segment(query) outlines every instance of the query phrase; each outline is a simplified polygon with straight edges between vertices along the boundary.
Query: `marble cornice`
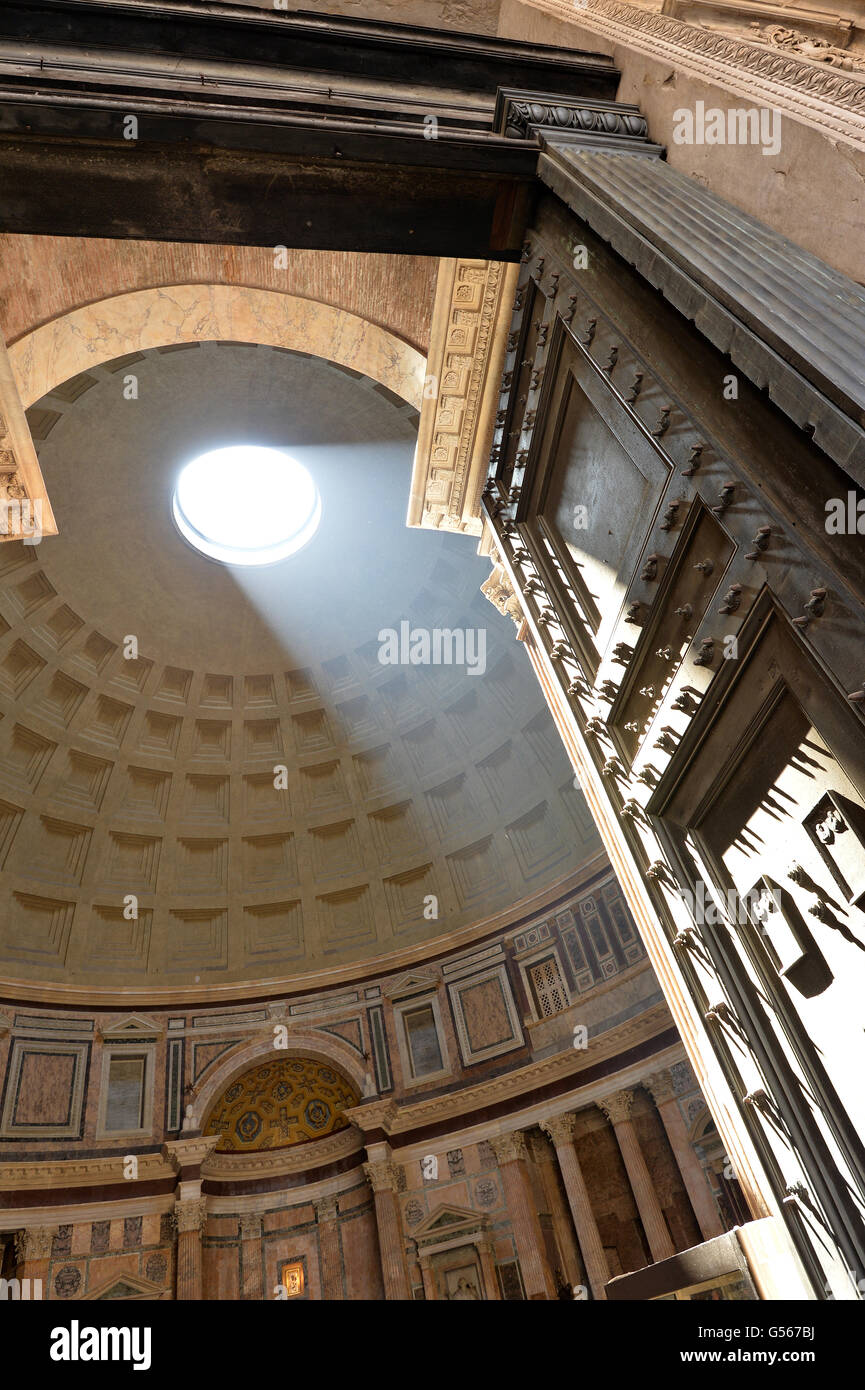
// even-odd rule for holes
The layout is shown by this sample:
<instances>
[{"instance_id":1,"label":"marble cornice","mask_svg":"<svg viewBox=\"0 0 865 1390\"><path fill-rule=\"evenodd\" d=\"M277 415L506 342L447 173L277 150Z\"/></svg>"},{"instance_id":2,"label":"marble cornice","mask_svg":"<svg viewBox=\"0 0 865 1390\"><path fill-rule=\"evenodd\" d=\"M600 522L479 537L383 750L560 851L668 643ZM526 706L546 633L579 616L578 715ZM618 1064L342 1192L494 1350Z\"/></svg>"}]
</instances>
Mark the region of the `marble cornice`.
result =
<instances>
[{"instance_id":1,"label":"marble cornice","mask_svg":"<svg viewBox=\"0 0 865 1390\"><path fill-rule=\"evenodd\" d=\"M86 1187L107 1187L124 1182L124 1153L108 1157L85 1157L70 1160L20 1161L0 1161L0 1191L57 1191ZM170 1162L161 1153L135 1154L138 1161L138 1178L127 1182L131 1195L140 1184L174 1179L175 1171Z\"/></svg>"},{"instance_id":2,"label":"marble cornice","mask_svg":"<svg viewBox=\"0 0 865 1390\"><path fill-rule=\"evenodd\" d=\"M312 1143L296 1145L282 1149L258 1151L248 1154L211 1153L202 1166L202 1180L209 1182L242 1182L296 1174L307 1170L311 1172L361 1151L363 1147L362 1137L355 1128L349 1127ZM346 1112L350 1118L354 1112Z\"/></svg>"}]
</instances>

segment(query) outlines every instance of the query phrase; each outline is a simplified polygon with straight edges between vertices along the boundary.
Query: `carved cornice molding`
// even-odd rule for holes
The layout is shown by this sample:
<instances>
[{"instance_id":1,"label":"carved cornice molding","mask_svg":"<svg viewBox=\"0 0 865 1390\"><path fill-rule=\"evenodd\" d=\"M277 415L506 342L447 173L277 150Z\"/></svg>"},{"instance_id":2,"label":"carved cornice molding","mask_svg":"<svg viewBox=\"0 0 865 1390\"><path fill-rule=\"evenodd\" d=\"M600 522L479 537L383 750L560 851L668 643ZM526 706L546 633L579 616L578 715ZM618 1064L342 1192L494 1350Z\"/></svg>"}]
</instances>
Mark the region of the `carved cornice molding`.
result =
<instances>
[{"instance_id":1,"label":"carved cornice molding","mask_svg":"<svg viewBox=\"0 0 865 1390\"><path fill-rule=\"evenodd\" d=\"M61 1161L0 1163L0 1191L35 1190L66 1192L70 1189L97 1186L109 1186L124 1181L124 1156L120 1154L112 1157L86 1158ZM174 1172L168 1160L158 1153L136 1155L138 1166L138 1182L126 1180L132 1194L137 1184L164 1180L172 1177Z\"/></svg>"},{"instance_id":2,"label":"carved cornice molding","mask_svg":"<svg viewBox=\"0 0 865 1390\"><path fill-rule=\"evenodd\" d=\"M202 1176L208 1183L252 1181L316 1170L323 1166L360 1152L363 1147L363 1139L356 1129L352 1127L309 1143L296 1145L282 1149L257 1151L249 1154L212 1153L203 1165Z\"/></svg>"},{"instance_id":3,"label":"carved cornice molding","mask_svg":"<svg viewBox=\"0 0 865 1390\"><path fill-rule=\"evenodd\" d=\"M181 1173L183 1169L200 1167L215 1149L219 1141L220 1135L199 1136L167 1141L162 1147L162 1155L177 1173Z\"/></svg>"},{"instance_id":4,"label":"carved cornice molding","mask_svg":"<svg viewBox=\"0 0 865 1390\"><path fill-rule=\"evenodd\" d=\"M407 524L480 536L479 499L486 472L508 331L519 266L504 263L447 258L440 262L424 391Z\"/></svg>"},{"instance_id":5,"label":"carved cornice molding","mask_svg":"<svg viewBox=\"0 0 865 1390\"><path fill-rule=\"evenodd\" d=\"M499 88L493 125L496 131L508 138L526 140L541 134L554 134L584 146L607 149L628 149L660 151L659 147L648 145L648 124L638 107L626 103L595 102L507 88Z\"/></svg>"},{"instance_id":6,"label":"carved cornice molding","mask_svg":"<svg viewBox=\"0 0 865 1390\"><path fill-rule=\"evenodd\" d=\"M741 37L693 25L667 15L650 12L616 0L582 0L576 12L572 0L527 0L534 8L634 50L680 65L685 72L712 82L751 100L775 106L860 148L865 148L865 79L840 73L839 69L823 62L817 63L743 33Z\"/></svg>"},{"instance_id":7,"label":"carved cornice molding","mask_svg":"<svg viewBox=\"0 0 865 1390\"><path fill-rule=\"evenodd\" d=\"M630 1120L635 1097L632 1089L623 1089L599 1101L598 1104L611 1124L615 1125Z\"/></svg>"}]
</instances>

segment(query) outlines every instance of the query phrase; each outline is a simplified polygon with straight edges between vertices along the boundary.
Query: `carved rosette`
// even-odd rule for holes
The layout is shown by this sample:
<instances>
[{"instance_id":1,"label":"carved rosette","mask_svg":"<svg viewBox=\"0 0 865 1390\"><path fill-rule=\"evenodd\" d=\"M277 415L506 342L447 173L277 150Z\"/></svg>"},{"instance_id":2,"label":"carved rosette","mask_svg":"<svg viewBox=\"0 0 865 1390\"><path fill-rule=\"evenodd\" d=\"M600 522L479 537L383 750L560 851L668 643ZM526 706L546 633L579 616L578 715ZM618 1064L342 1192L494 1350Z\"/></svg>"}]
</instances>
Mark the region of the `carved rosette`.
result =
<instances>
[{"instance_id":1,"label":"carved rosette","mask_svg":"<svg viewBox=\"0 0 865 1390\"><path fill-rule=\"evenodd\" d=\"M630 1120L635 1097L633 1090L623 1089L598 1102L599 1106L602 1110L611 1124L615 1125Z\"/></svg>"},{"instance_id":2,"label":"carved rosette","mask_svg":"<svg viewBox=\"0 0 865 1390\"><path fill-rule=\"evenodd\" d=\"M504 1164L529 1158L525 1137L522 1131L517 1130L505 1135L493 1137L489 1141L500 1167Z\"/></svg>"},{"instance_id":3,"label":"carved rosette","mask_svg":"<svg viewBox=\"0 0 865 1390\"><path fill-rule=\"evenodd\" d=\"M556 1147L567 1145L573 1142L576 1118L573 1112L547 1118L540 1122L540 1127L549 1137Z\"/></svg>"},{"instance_id":4,"label":"carved rosette","mask_svg":"<svg viewBox=\"0 0 865 1390\"><path fill-rule=\"evenodd\" d=\"M203 1233L206 1224L207 1214L207 1206L206 1197L196 1199L177 1201L173 1214L173 1223L179 1235L189 1232Z\"/></svg>"},{"instance_id":5,"label":"carved rosette","mask_svg":"<svg viewBox=\"0 0 865 1390\"><path fill-rule=\"evenodd\" d=\"M23 1264L50 1259L52 1251L52 1243L54 1238L58 1233L58 1227L36 1227L19 1230L14 1236L16 1260L18 1264Z\"/></svg>"}]
</instances>

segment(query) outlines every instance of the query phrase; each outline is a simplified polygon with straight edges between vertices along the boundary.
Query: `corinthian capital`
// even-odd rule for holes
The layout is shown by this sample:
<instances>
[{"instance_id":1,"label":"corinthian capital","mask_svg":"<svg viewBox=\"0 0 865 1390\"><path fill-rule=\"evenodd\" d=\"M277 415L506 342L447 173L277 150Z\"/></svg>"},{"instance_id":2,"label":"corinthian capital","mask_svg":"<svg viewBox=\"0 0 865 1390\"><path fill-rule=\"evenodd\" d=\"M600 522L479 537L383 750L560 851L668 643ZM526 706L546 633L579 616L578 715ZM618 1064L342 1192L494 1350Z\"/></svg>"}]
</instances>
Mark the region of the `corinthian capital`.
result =
<instances>
[{"instance_id":1,"label":"corinthian capital","mask_svg":"<svg viewBox=\"0 0 865 1390\"><path fill-rule=\"evenodd\" d=\"M623 1089L598 1102L599 1106L607 1117L610 1123L614 1125L630 1119L631 1111L635 1099L633 1089Z\"/></svg>"},{"instance_id":2,"label":"corinthian capital","mask_svg":"<svg viewBox=\"0 0 865 1390\"><path fill-rule=\"evenodd\" d=\"M641 1083L651 1094L657 1106L661 1105L665 1102L675 1098L673 1079L669 1069L663 1069L642 1079Z\"/></svg>"},{"instance_id":3,"label":"corinthian capital","mask_svg":"<svg viewBox=\"0 0 865 1390\"><path fill-rule=\"evenodd\" d=\"M397 1192L397 1176L396 1165L387 1161L369 1162L363 1164L366 1177L374 1192Z\"/></svg>"},{"instance_id":4,"label":"corinthian capital","mask_svg":"<svg viewBox=\"0 0 865 1390\"><path fill-rule=\"evenodd\" d=\"M173 1215L176 1228L179 1234L192 1231L202 1232L206 1223L207 1211L206 1197L197 1199L181 1200L176 1202Z\"/></svg>"},{"instance_id":5,"label":"corinthian capital","mask_svg":"<svg viewBox=\"0 0 865 1390\"><path fill-rule=\"evenodd\" d=\"M540 1122L540 1127L549 1137L556 1147L572 1143L576 1118L575 1113L567 1113L550 1117Z\"/></svg>"},{"instance_id":6,"label":"corinthian capital","mask_svg":"<svg viewBox=\"0 0 865 1390\"><path fill-rule=\"evenodd\" d=\"M16 1259L19 1264L33 1261L50 1259L53 1239L58 1233L58 1227L34 1227L20 1230L15 1235L15 1247Z\"/></svg>"},{"instance_id":7,"label":"corinthian capital","mask_svg":"<svg viewBox=\"0 0 865 1390\"><path fill-rule=\"evenodd\" d=\"M491 1138L489 1142L494 1152L499 1166L509 1162L529 1158L524 1134L518 1130L507 1134Z\"/></svg>"}]
</instances>

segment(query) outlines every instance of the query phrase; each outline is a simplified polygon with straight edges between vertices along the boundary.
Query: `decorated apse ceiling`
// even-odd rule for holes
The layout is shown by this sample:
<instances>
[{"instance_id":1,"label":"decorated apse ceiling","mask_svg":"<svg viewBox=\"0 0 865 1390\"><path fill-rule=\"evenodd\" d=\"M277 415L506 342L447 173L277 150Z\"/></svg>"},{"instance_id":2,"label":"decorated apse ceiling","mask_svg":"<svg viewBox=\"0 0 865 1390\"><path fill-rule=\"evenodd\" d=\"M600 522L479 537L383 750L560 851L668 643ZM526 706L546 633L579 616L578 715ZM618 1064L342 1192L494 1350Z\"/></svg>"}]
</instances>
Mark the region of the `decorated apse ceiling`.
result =
<instances>
[{"instance_id":1,"label":"decorated apse ceiling","mask_svg":"<svg viewBox=\"0 0 865 1390\"><path fill-rule=\"evenodd\" d=\"M0 976L57 986L202 990L231 982L290 980L414 948L519 902L586 861L599 848L596 834L514 628L478 591L490 570L470 539L405 527L417 418L408 406L368 379L319 359L271 348L216 343L152 351L99 367L58 387L29 412L61 534L34 547L7 542L0 553ZM310 471L321 494L322 518L309 545L274 567L239 571L207 559L185 543L170 515L174 484L184 462L207 450L240 442L288 450ZM483 660L469 665L382 663L380 633L405 623L430 631L458 628L483 636ZM267 508L267 497L248 496L237 478L237 506Z\"/></svg>"},{"instance_id":2,"label":"decorated apse ceiling","mask_svg":"<svg viewBox=\"0 0 865 1390\"><path fill-rule=\"evenodd\" d=\"M343 1112L358 1104L359 1096L347 1080L331 1067L313 1060L296 1058L278 1060L257 1066L231 1083L211 1110L203 1131L207 1135L219 1134L217 1152L245 1152L282 1148L324 1137L347 1127L349 1123Z\"/></svg>"}]
</instances>

